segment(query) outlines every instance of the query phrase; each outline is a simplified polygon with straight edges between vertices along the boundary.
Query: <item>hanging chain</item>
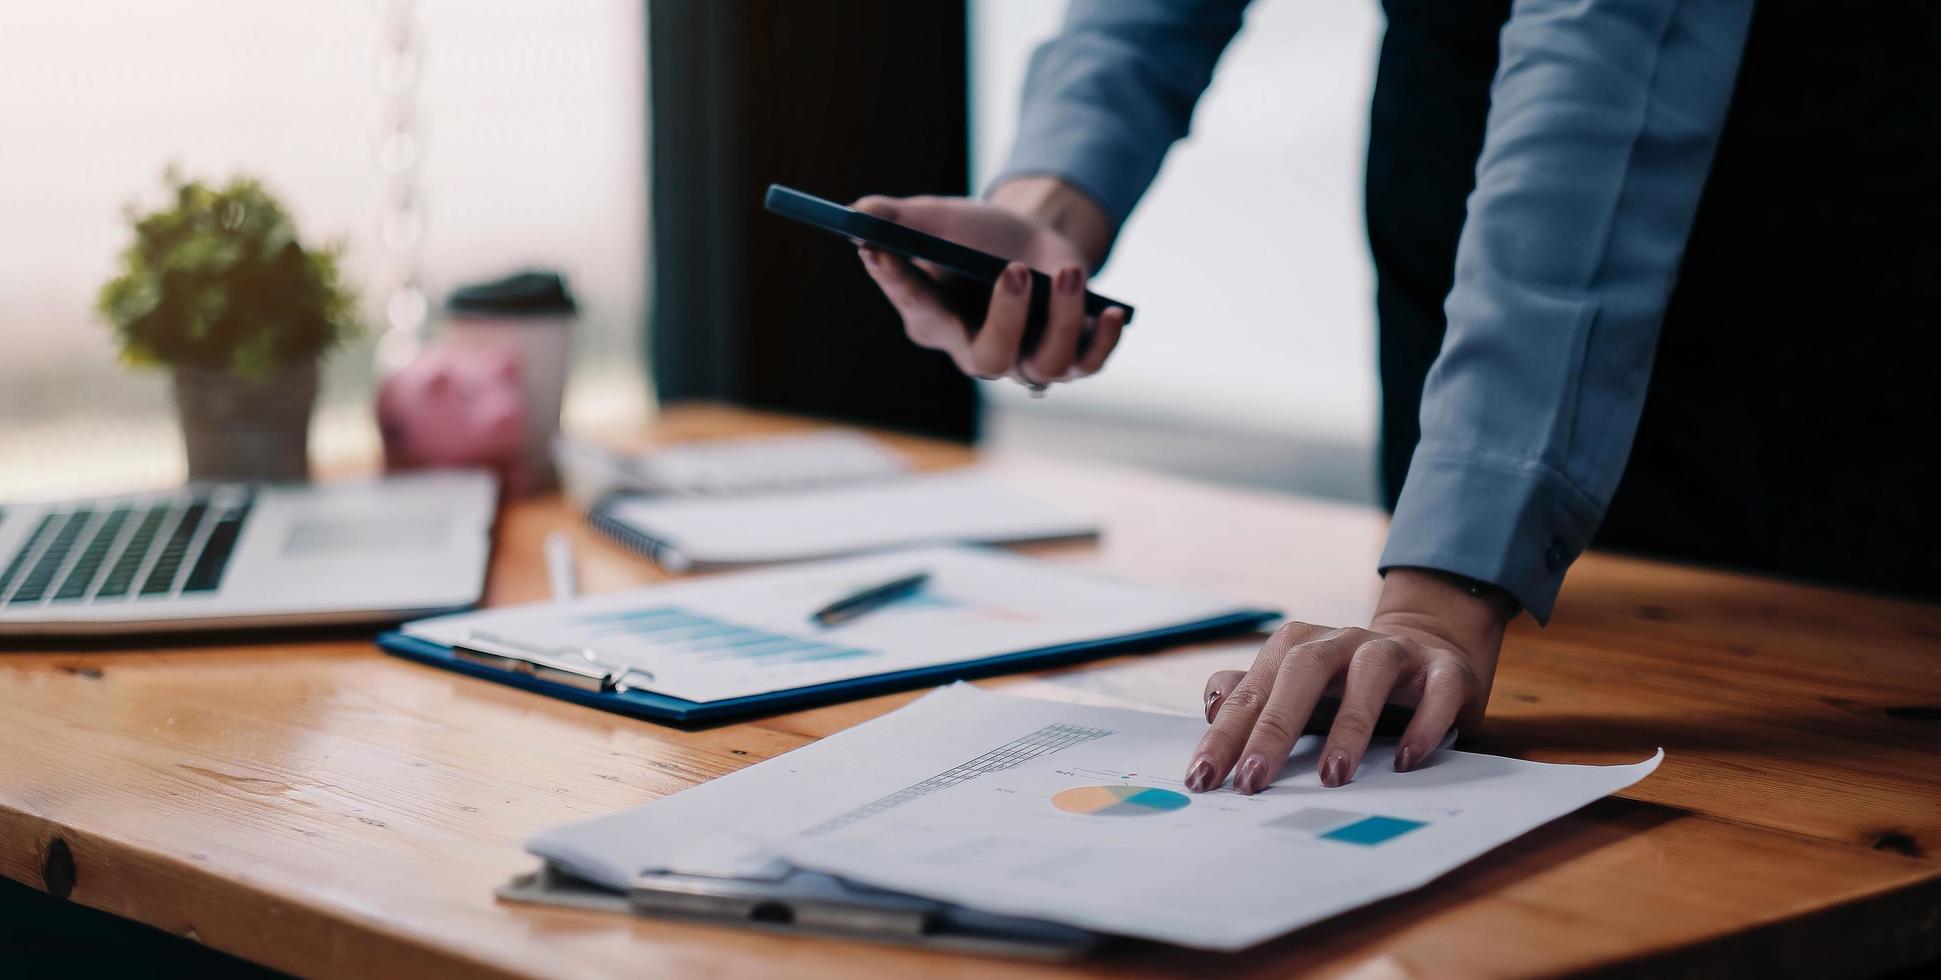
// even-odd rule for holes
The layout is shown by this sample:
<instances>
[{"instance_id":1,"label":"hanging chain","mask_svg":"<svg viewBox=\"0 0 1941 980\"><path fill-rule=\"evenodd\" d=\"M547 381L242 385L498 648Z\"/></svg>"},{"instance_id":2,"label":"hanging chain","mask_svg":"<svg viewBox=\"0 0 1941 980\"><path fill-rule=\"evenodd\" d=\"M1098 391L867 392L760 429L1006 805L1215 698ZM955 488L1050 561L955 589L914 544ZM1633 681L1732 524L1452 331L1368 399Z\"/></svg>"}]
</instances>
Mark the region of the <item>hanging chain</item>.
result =
<instances>
[{"instance_id":1,"label":"hanging chain","mask_svg":"<svg viewBox=\"0 0 1941 980\"><path fill-rule=\"evenodd\" d=\"M376 160L381 176L377 237L381 251L378 267L379 295L383 297L383 331L376 351L380 369L389 372L411 361L425 340L429 306L421 280L424 204L419 178L425 143L417 96L423 65L423 36L418 21L416 0L379 0L380 37L376 61L376 82L379 94L381 127L376 148Z\"/></svg>"}]
</instances>

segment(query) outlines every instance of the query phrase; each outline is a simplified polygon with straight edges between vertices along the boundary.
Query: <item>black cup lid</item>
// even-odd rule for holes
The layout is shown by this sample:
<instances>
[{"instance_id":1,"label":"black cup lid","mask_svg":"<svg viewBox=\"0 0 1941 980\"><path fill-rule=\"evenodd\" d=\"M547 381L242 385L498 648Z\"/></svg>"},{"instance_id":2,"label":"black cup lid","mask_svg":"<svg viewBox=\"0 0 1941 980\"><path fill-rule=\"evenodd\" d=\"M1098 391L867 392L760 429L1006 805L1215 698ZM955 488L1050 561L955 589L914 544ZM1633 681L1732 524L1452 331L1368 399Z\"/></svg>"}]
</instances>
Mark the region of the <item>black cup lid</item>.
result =
<instances>
[{"instance_id":1,"label":"black cup lid","mask_svg":"<svg viewBox=\"0 0 1941 980\"><path fill-rule=\"evenodd\" d=\"M519 272L494 280L461 286L452 292L445 305L446 312L456 315L468 315L536 317L576 314L577 307L561 275L549 270L529 270Z\"/></svg>"}]
</instances>

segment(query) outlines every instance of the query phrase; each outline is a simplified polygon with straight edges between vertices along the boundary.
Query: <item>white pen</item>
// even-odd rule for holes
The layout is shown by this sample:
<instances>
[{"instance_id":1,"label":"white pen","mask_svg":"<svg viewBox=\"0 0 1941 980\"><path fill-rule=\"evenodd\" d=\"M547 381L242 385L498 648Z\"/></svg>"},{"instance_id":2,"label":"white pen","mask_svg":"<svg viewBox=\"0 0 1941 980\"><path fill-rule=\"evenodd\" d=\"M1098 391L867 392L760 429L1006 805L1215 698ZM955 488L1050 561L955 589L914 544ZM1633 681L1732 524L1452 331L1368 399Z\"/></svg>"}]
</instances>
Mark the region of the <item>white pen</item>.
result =
<instances>
[{"instance_id":1,"label":"white pen","mask_svg":"<svg viewBox=\"0 0 1941 980\"><path fill-rule=\"evenodd\" d=\"M554 601L567 601L577 598L579 589L573 542L565 532L556 531L547 535L544 544L545 559Z\"/></svg>"}]
</instances>

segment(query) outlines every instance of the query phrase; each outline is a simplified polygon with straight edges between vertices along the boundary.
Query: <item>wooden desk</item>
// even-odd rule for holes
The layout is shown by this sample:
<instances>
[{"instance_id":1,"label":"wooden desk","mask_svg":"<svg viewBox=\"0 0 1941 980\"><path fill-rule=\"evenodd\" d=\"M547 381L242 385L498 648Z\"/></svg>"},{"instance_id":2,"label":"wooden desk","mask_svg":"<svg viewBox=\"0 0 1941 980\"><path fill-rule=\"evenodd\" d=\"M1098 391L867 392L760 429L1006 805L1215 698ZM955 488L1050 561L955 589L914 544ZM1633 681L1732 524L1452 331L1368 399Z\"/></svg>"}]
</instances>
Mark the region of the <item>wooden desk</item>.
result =
<instances>
[{"instance_id":1,"label":"wooden desk","mask_svg":"<svg viewBox=\"0 0 1941 980\"><path fill-rule=\"evenodd\" d=\"M532 864L519 842L541 826L629 807L792 748L905 703L912 695L884 697L699 732L682 732L566 704L384 656L361 638L319 642L296 635L275 642L103 652L0 652L0 874L282 969L309 975L1024 975L1060 972L1048 967L496 903L491 889ZM1857 974L1936 957L1941 927L1941 608L1595 555L1580 563L1549 630L1520 625L1509 638L1482 749L1553 761L1626 762L1664 745L1665 765L1637 788L1549 825L1427 888L1232 957L1128 943L1067 973L1410 976L1544 974L1574 971ZM1281 605L1304 619L1351 615L1368 605L1383 520L1371 512L1114 470L1034 464L1009 469L1031 491L1105 516L1103 544L1041 549L1056 557ZM538 545L546 530L579 526L562 503L542 500L506 512L488 596L494 604L538 598L547 590ZM584 586L595 593L662 577L644 563L580 529ZM671 412L656 438L770 431L803 424L714 408ZM926 466L963 462L963 449L899 439Z\"/></svg>"}]
</instances>

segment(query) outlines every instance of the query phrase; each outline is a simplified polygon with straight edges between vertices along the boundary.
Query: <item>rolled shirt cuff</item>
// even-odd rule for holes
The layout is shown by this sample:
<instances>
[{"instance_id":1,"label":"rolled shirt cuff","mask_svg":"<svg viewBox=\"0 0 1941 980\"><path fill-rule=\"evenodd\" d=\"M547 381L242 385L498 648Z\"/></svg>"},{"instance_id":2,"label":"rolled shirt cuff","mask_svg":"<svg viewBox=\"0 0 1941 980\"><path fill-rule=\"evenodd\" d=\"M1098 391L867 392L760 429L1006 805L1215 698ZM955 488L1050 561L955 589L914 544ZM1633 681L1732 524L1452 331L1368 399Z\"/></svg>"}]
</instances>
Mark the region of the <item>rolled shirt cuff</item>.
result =
<instances>
[{"instance_id":1,"label":"rolled shirt cuff","mask_svg":"<svg viewBox=\"0 0 1941 980\"><path fill-rule=\"evenodd\" d=\"M1505 591L1541 623L1547 623L1568 567L1587 547L1603 516L1601 508L1555 469L1543 463L1471 450L1423 445L1416 450L1392 520L1379 568L1415 567L1439 570L1494 584Z\"/></svg>"},{"instance_id":2,"label":"rolled shirt cuff","mask_svg":"<svg viewBox=\"0 0 1941 980\"><path fill-rule=\"evenodd\" d=\"M1126 121L1106 113L1040 110L1041 120L1027 120L1001 173L988 184L987 191L1008 180L1029 176L1055 176L1089 196L1104 212L1112 228L1121 227L1156 175L1164 156L1164 145L1155 153L1151 139L1143 139L1129 131Z\"/></svg>"}]
</instances>

